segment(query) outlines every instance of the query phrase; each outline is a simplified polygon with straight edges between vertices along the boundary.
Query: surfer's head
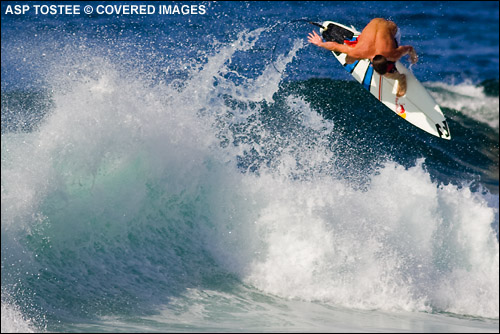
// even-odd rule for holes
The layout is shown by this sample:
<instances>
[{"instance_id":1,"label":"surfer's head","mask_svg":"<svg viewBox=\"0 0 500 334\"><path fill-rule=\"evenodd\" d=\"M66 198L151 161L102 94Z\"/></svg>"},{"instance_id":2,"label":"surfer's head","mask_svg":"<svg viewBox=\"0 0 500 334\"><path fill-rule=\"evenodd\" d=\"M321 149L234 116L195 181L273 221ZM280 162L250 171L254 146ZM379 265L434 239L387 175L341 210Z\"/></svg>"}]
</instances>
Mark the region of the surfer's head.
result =
<instances>
[{"instance_id":1,"label":"surfer's head","mask_svg":"<svg viewBox=\"0 0 500 334\"><path fill-rule=\"evenodd\" d=\"M372 60L372 64L375 71L381 75L383 75L387 73L388 71L388 66L389 64L387 58L381 55L376 55Z\"/></svg>"}]
</instances>

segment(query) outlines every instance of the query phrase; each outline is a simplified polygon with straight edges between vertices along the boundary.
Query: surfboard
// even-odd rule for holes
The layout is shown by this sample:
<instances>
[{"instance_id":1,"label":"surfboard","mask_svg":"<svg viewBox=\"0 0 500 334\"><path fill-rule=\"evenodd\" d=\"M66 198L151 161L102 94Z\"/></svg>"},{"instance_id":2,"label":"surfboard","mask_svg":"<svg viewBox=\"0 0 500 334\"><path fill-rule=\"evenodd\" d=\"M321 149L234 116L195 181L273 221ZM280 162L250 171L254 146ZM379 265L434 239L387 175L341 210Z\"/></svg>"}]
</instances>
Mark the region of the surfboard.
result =
<instances>
[{"instance_id":1,"label":"surfboard","mask_svg":"<svg viewBox=\"0 0 500 334\"><path fill-rule=\"evenodd\" d=\"M351 64L346 64L346 54L332 51L333 55L341 64L355 79L377 99L395 113L413 125L435 136L445 139L450 140L451 136L449 128L445 118L439 106L428 92L409 70L399 61L395 62L398 72L406 75L407 83L407 90L404 96L398 98L396 95L398 84L397 80L390 79L380 75L374 70L369 59L358 60ZM331 21L324 21L320 30L321 35L325 41L334 41L341 44L353 44L361 33L352 26L350 27Z\"/></svg>"}]
</instances>

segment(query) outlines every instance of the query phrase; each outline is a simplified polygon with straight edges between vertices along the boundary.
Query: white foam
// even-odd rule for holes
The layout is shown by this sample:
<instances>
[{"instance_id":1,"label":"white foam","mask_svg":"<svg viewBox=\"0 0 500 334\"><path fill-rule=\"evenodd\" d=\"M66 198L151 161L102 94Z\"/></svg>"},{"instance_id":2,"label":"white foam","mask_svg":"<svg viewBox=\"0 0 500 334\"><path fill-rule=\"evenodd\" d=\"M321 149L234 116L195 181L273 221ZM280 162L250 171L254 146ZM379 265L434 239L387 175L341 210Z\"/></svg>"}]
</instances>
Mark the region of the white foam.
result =
<instances>
[{"instance_id":1,"label":"white foam","mask_svg":"<svg viewBox=\"0 0 500 334\"><path fill-rule=\"evenodd\" d=\"M266 292L286 298L322 302L363 309L426 311L437 309L448 312L494 318L498 318L498 276L498 243L491 227L495 212L480 195L450 185L439 187L431 181L421 164L408 170L389 162L378 174L373 176L368 190L355 190L343 182L325 178L318 178L309 182L288 179L269 174L247 178L242 186L248 203L254 203L250 221L242 222L239 230L233 225L230 244L225 238L219 240L216 254L244 277L245 281Z\"/></svg>"},{"instance_id":2,"label":"white foam","mask_svg":"<svg viewBox=\"0 0 500 334\"><path fill-rule=\"evenodd\" d=\"M2 300L1 311L1 333L35 333L37 330L29 319L26 319L16 307L6 303Z\"/></svg>"},{"instance_id":3,"label":"white foam","mask_svg":"<svg viewBox=\"0 0 500 334\"><path fill-rule=\"evenodd\" d=\"M498 131L499 127L499 97L486 96L483 88L473 84L469 80L459 84L449 84L441 82L429 82L424 85L433 88L437 88L440 90L431 91L431 95L435 98L437 103L442 106L460 111L469 117L485 124Z\"/></svg>"}]
</instances>

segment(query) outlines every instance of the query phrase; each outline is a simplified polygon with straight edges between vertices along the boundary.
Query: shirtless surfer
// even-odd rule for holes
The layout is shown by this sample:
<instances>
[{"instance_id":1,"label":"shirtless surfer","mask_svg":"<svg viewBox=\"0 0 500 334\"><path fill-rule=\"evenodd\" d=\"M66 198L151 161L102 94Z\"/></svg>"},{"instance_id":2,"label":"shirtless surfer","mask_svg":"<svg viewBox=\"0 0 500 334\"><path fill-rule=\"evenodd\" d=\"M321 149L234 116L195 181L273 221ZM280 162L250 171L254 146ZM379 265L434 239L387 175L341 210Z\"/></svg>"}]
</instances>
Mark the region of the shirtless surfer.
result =
<instances>
[{"instance_id":1,"label":"shirtless surfer","mask_svg":"<svg viewBox=\"0 0 500 334\"><path fill-rule=\"evenodd\" d=\"M308 35L308 41L313 44L324 48L328 50L347 54L346 60L348 64L360 59L370 59L374 69L379 74L398 81L398 87L397 96L402 97L406 92L406 76L398 72L394 63L406 54L410 55L412 65L418 61L418 56L412 46L399 46L400 33L399 29L395 23L381 18L374 18L370 22L362 31L358 38L357 42L354 46L350 46L333 42L323 42L322 38L314 31Z\"/></svg>"}]
</instances>

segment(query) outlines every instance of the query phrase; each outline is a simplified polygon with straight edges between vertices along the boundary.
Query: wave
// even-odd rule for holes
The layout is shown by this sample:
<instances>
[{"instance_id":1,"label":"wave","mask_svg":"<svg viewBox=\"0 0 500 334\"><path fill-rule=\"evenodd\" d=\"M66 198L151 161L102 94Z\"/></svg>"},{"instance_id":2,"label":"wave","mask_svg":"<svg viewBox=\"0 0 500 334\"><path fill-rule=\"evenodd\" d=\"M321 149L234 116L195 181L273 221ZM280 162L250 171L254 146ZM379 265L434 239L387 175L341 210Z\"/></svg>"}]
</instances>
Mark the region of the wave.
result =
<instances>
[{"instance_id":1,"label":"wave","mask_svg":"<svg viewBox=\"0 0 500 334\"><path fill-rule=\"evenodd\" d=\"M470 181L463 172L457 185L441 181L432 172L432 157L398 156L393 153L401 146L392 146L390 151L382 150L394 137L411 146L393 130L377 144L351 124L360 111L367 114L357 119L366 123L381 117L375 106L370 116L355 99L348 114L335 114L330 99L313 99L326 91L313 89L314 81L282 86L282 75L267 64L256 77L247 78L235 70L235 53L251 50L261 31L243 33L231 46L219 45L200 65L190 67L184 80L156 81L139 71L124 70L110 58L83 56L76 78L68 78L64 63L58 63L51 79L54 86L51 108L35 128L25 132L2 133L2 296L11 295L25 317L35 322L68 320L151 311L194 287L230 291L234 285L245 284L281 298L320 301L349 308L447 312L491 318L498 318L498 240L493 227L497 208L490 206L484 193L462 184ZM277 68L284 69L305 45L298 40L288 53L277 58ZM384 116L397 129L404 122Z\"/></svg>"},{"instance_id":2,"label":"wave","mask_svg":"<svg viewBox=\"0 0 500 334\"><path fill-rule=\"evenodd\" d=\"M499 109L498 86L498 80L487 80L478 85L473 84L468 81L458 84L448 84L441 82L429 82L425 85L431 89L431 93L436 100L436 102L442 106L459 111L468 117L488 125L498 133L499 127Z\"/></svg>"}]
</instances>

